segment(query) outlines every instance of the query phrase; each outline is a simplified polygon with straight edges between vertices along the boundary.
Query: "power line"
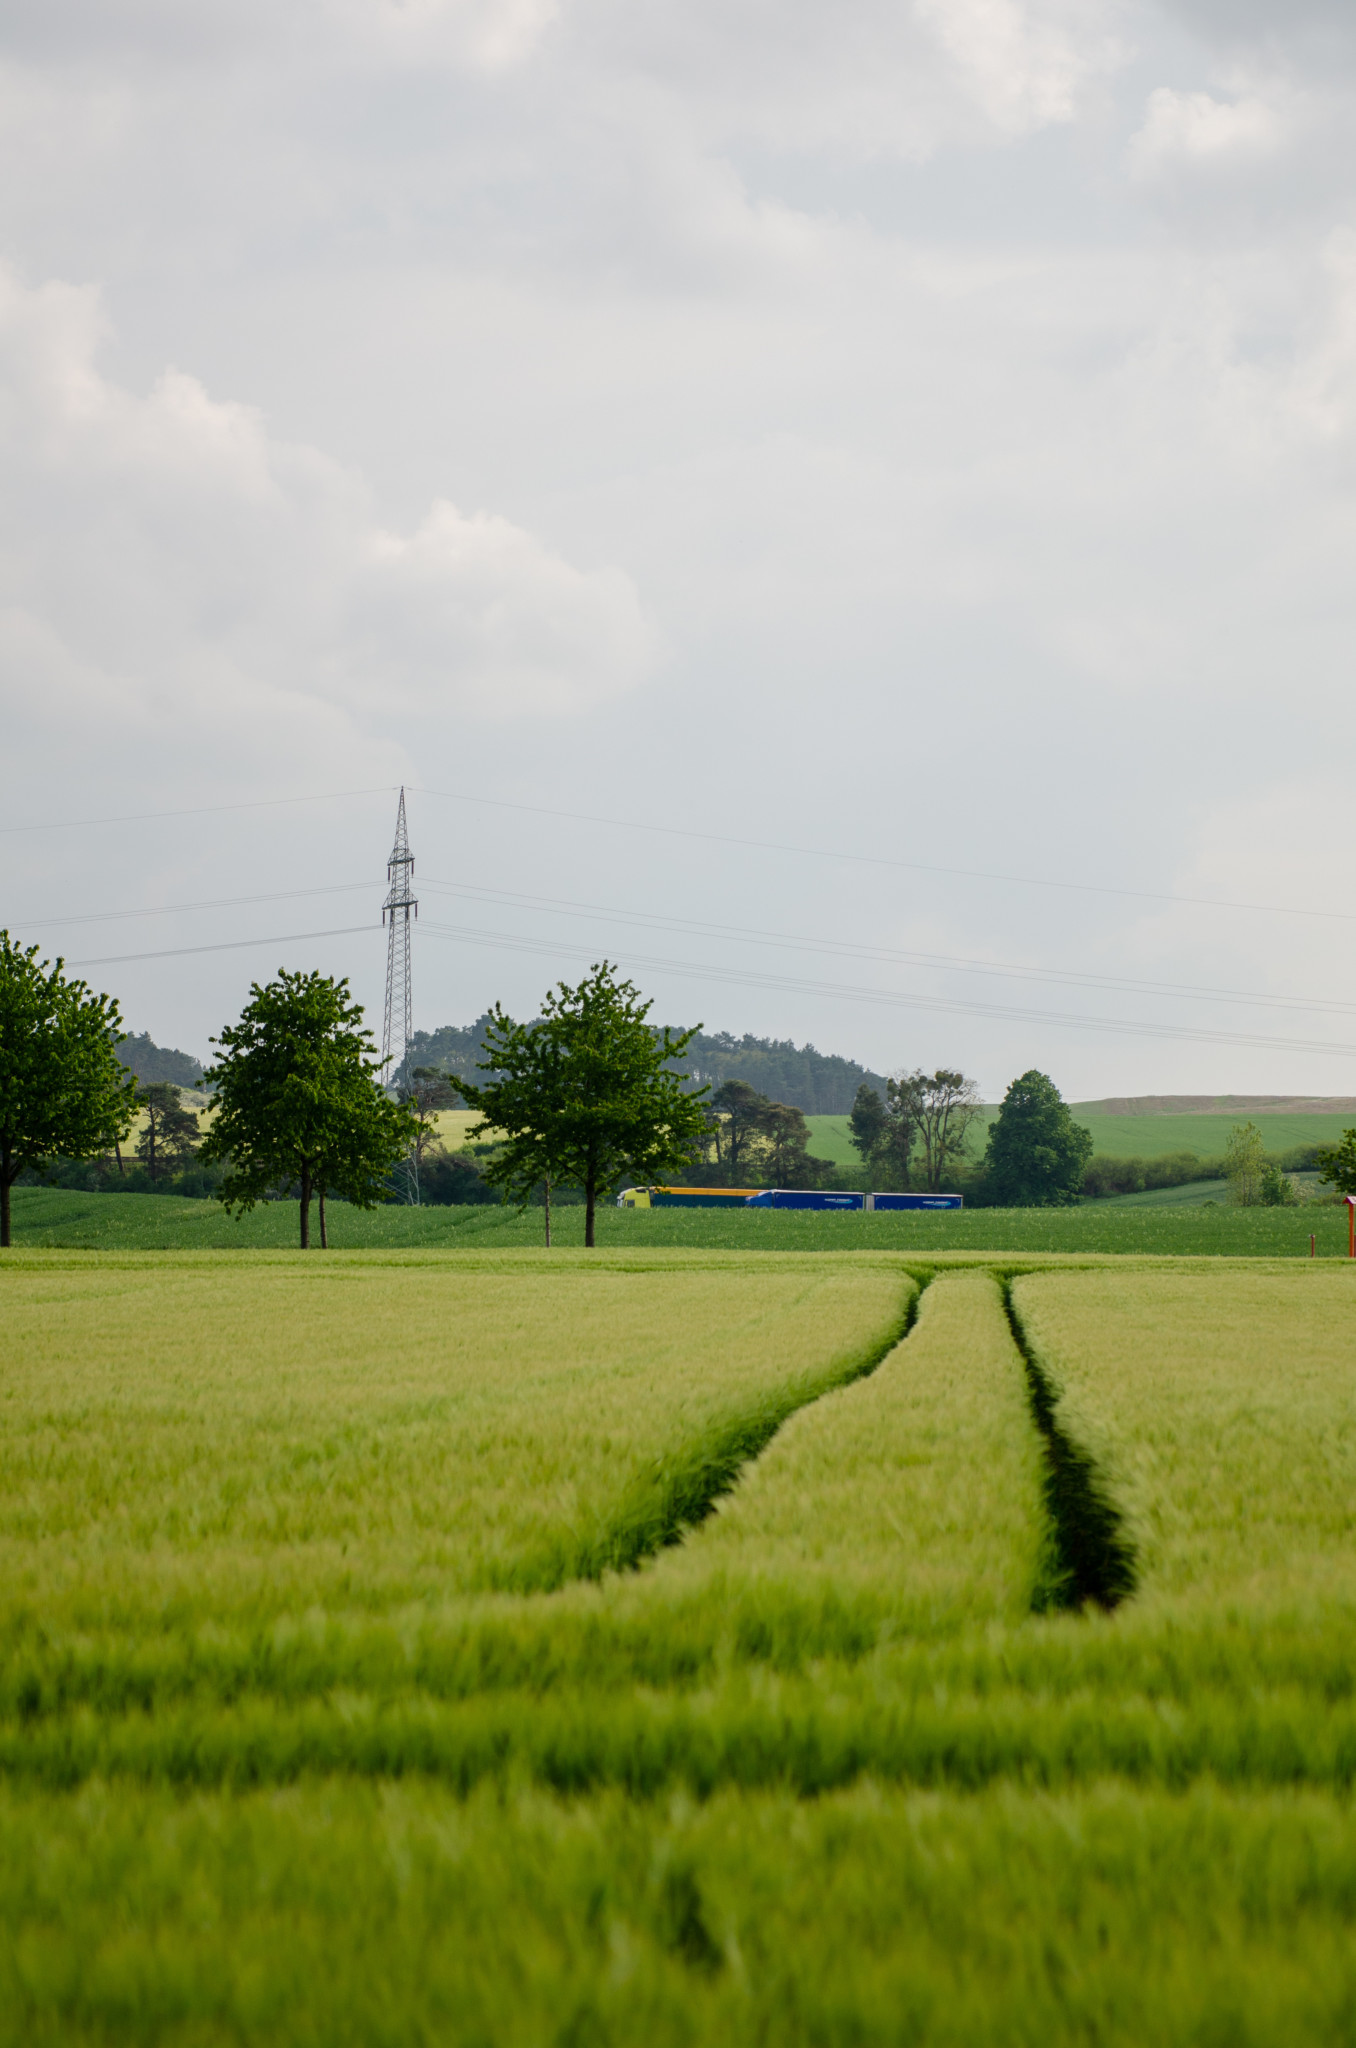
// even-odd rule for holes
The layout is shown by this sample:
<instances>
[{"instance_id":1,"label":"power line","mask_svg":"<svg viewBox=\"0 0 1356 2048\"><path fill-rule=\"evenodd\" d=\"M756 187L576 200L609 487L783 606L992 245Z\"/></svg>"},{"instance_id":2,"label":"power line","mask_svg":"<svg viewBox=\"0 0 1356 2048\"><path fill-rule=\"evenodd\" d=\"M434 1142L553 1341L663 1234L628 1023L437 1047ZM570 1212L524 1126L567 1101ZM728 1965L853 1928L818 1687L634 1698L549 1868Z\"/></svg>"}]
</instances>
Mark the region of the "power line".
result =
<instances>
[{"instance_id":1,"label":"power line","mask_svg":"<svg viewBox=\"0 0 1356 2048\"><path fill-rule=\"evenodd\" d=\"M866 960L1114 993L1138 993L1166 998L1224 1002L1250 1007L1275 1008L1313 1014L1356 1015L1356 1005L1332 999L1289 998L1266 992L1250 992L1032 967L1018 963L989 961L871 946L744 927L619 910L613 906L591 905L457 884L424 881L423 887L431 894L498 902L514 907L546 909L552 915L605 918L620 924L820 953L827 957Z\"/></svg>"},{"instance_id":2,"label":"power line","mask_svg":"<svg viewBox=\"0 0 1356 2048\"><path fill-rule=\"evenodd\" d=\"M312 889L262 893L218 899L203 899L186 903L152 906L136 909L42 918L15 918L15 925L31 928L125 920L142 917L194 913L203 910L250 905L332 894L373 890L370 879L352 884L328 885Z\"/></svg>"},{"instance_id":3,"label":"power line","mask_svg":"<svg viewBox=\"0 0 1356 2048\"><path fill-rule=\"evenodd\" d=\"M616 830L651 833L721 845L915 872L1080 893L1155 902L1342 921L1356 921L1356 914L1286 905L1249 903L1225 899L1209 899L1173 893L962 868L855 852L751 839L644 821L621 819L409 785L411 791L449 801L471 803L523 813L601 825Z\"/></svg>"},{"instance_id":4,"label":"power line","mask_svg":"<svg viewBox=\"0 0 1356 2048\"><path fill-rule=\"evenodd\" d=\"M193 954L295 943L381 929L368 924L353 927L335 928L321 931L233 941L201 944L72 961L67 964L73 967L83 968L134 961L179 957Z\"/></svg>"},{"instance_id":5,"label":"power line","mask_svg":"<svg viewBox=\"0 0 1356 2048\"><path fill-rule=\"evenodd\" d=\"M1227 1003L1231 1005L1341 1016L1356 1014L1356 1005L1329 998L1299 998L1276 994L1035 967L1026 964L859 945L850 942L624 910L616 906L583 903L473 885L425 881L428 893L544 911L550 915L609 920L619 925L729 939L782 949L815 952L827 957L872 961L1086 990ZM34 929L209 910L369 890L373 884L367 881L302 889L45 919L15 919L16 927ZM218 950L207 945L104 957L107 962L169 956L176 952Z\"/></svg>"},{"instance_id":6,"label":"power line","mask_svg":"<svg viewBox=\"0 0 1356 2048\"><path fill-rule=\"evenodd\" d=\"M600 825L612 830L647 833L706 843L927 874L1131 900L1337 921L1356 921L1356 913L1282 904L1206 898L1171 892L957 867L858 852L760 840L641 820L630 820L412 785L408 789L444 801L474 804L532 815ZM289 806L395 792L395 784L221 805L188 806L151 812L0 826L0 835L51 830L75 830L134 822L147 822Z\"/></svg>"},{"instance_id":7,"label":"power line","mask_svg":"<svg viewBox=\"0 0 1356 2048\"><path fill-rule=\"evenodd\" d=\"M37 821L20 825L0 826L0 833L6 834L35 831L80 829L105 825L211 815L228 812L281 807L393 792L394 784L367 788L235 803L185 807L148 813L111 815L97 818Z\"/></svg>"},{"instance_id":8,"label":"power line","mask_svg":"<svg viewBox=\"0 0 1356 2048\"><path fill-rule=\"evenodd\" d=\"M630 967L697 979L940 1013L969 1015L1066 1028L1349 1058L1356 1057L1356 1046L1069 1014L911 994L800 977L771 976L715 965L644 955L630 955ZM320 931L172 948L69 962L75 968L295 943L380 930L369 924ZM443 926L429 921L424 928L432 935L504 950L559 957L577 952L564 942L533 940L474 927Z\"/></svg>"},{"instance_id":9,"label":"power line","mask_svg":"<svg viewBox=\"0 0 1356 2048\"><path fill-rule=\"evenodd\" d=\"M791 993L810 994L838 999L1079 1029L1264 1049L1356 1059L1356 1046L1095 1017L917 995L805 978L761 975L744 970L632 953L626 961L629 970L641 969ZM429 921L422 927L430 934L512 951L577 957L577 951L560 942L529 940L472 927L443 926Z\"/></svg>"}]
</instances>

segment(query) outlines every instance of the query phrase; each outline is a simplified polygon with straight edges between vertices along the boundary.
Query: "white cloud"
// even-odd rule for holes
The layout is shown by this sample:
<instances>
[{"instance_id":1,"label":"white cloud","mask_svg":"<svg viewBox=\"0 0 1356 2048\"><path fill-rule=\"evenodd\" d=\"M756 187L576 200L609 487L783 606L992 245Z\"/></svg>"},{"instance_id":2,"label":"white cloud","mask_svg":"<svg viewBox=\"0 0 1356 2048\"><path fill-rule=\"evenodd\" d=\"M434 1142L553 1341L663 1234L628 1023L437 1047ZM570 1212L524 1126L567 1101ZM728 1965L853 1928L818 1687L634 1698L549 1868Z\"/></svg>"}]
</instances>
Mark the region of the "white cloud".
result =
<instances>
[{"instance_id":1,"label":"white cloud","mask_svg":"<svg viewBox=\"0 0 1356 2048\"><path fill-rule=\"evenodd\" d=\"M1148 96L1143 124L1131 141L1128 156L1133 174L1148 179L1182 166L1223 165L1251 162L1274 154L1288 138L1288 124L1276 105L1256 95L1244 95L1232 101L1219 100L1205 91L1181 92L1163 86Z\"/></svg>"},{"instance_id":2,"label":"white cloud","mask_svg":"<svg viewBox=\"0 0 1356 2048\"><path fill-rule=\"evenodd\" d=\"M484 511L465 517L451 502L438 501L418 531L408 537L375 532L366 546L364 574L353 584L342 661L361 701L369 692L368 678L385 665L393 677L382 697L389 708L418 714L455 678L459 699L485 713L576 713L615 696L651 666L656 645L629 580L616 569L581 573L517 525Z\"/></svg>"},{"instance_id":3,"label":"white cloud","mask_svg":"<svg viewBox=\"0 0 1356 2048\"><path fill-rule=\"evenodd\" d=\"M170 781L191 801L395 780L421 755L458 765L413 780L774 840L957 859L964 866L1170 888L1196 861L1196 828L1263 848L1277 778L1317 750L1339 784L1356 748L1351 563L1356 540L1356 228L1346 171L1350 87L1303 36L1272 45L1280 0L1182 0L1174 26L1147 0L205 0L13 0L0 41L0 248L27 277L99 278L119 331L103 340L97 294L4 285L0 314L0 621L10 802L33 812L58 785L68 814L154 808ZM419 814L421 869L529 893L560 870L607 867L559 892L761 928L926 938L933 951L1114 963L1139 926L1121 902L650 842L475 811L434 812ZM1087 1094L1187 1083L1179 1051L959 1020L939 1024L722 984L690 999L711 1022L810 1036L890 1065L962 1061L998 1084L1036 1062ZM437 987L430 936L417 986L430 1023L499 994L525 1007L556 963L453 956ZM167 901L224 895L217 870L243 858L272 873L283 827L221 824L192 891L167 875ZM1194 913L1137 953L1146 971L1195 949L1244 987L1254 927L1214 954L1210 913ZM70 905L148 888L146 851L94 876L76 837L63 843ZM1200 1087L1296 1084L1297 1072L1203 1046L1191 1054ZM1339 869L1298 830L1304 798L1283 804L1290 885L1340 895ZM4 849L34 862L27 906L59 905L44 845ZM1320 990L1337 971L1301 945L1285 973ZM328 871L337 847L299 820L293 850ZM137 1019L190 1040L197 1027L145 1002ZM118 805L71 795L72 776L118 783ZM664 688L634 688L663 641Z\"/></svg>"},{"instance_id":4,"label":"white cloud","mask_svg":"<svg viewBox=\"0 0 1356 2048\"><path fill-rule=\"evenodd\" d=\"M1022 0L915 0L918 17L929 27L968 84L977 104L1001 135L1018 136L1073 119L1089 84L1121 62L1122 54L1099 10L1022 4Z\"/></svg>"},{"instance_id":5,"label":"white cloud","mask_svg":"<svg viewBox=\"0 0 1356 2048\"><path fill-rule=\"evenodd\" d=\"M735 146L748 142L796 153L832 149L855 157L918 160L949 142L999 141L1070 119L1091 86L1122 60L1112 29L1119 9L1111 0L855 0L829 7L816 0L687 0L687 5L636 7L631 0L577 0L561 17L562 46L593 71L648 81L687 113L697 131Z\"/></svg>"},{"instance_id":6,"label":"white cloud","mask_svg":"<svg viewBox=\"0 0 1356 2048\"><path fill-rule=\"evenodd\" d=\"M257 410L213 399L195 378L171 369L142 397L103 377L96 362L102 323L97 295L56 283L30 290L10 275L0 279L0 678L25 715L207 730L248 717L258 743L299 721L360 738L447 728L453 721L575 714L627 690L650 668L656 647L630 582L615 568L578 569L508 518L440 502L410 536L381 529L361 480L315 449L274 439ZM39 702L31 697L37 672L46 678Z\"/></svg>"}]
</instances>

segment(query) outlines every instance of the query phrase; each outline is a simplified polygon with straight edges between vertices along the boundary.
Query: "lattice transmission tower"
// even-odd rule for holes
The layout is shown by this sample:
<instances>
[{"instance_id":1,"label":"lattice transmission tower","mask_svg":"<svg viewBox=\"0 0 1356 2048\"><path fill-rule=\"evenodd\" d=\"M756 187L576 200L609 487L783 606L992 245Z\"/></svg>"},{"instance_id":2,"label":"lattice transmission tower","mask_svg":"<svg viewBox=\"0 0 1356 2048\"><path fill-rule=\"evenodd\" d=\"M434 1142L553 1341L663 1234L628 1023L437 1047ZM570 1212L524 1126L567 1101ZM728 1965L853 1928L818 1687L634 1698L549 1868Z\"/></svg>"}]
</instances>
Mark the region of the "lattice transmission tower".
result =
<instances>
[{"instance_id":1,"label":"lattice transmission tower","mask_svg":"<svg viewBox=\"0 0 1356 2048\"><path fill-rule=\"evenodd\" d=\"M388 952L382 1045L384 1081L393 1086L407 1055L412 1034L412 997L411 922L417 914L417 901L412 892L414 860L409 847L404 788L400 792L394 845L388 863L388 888L381 917L388 930Z\"/></svg>"}]
</instances>

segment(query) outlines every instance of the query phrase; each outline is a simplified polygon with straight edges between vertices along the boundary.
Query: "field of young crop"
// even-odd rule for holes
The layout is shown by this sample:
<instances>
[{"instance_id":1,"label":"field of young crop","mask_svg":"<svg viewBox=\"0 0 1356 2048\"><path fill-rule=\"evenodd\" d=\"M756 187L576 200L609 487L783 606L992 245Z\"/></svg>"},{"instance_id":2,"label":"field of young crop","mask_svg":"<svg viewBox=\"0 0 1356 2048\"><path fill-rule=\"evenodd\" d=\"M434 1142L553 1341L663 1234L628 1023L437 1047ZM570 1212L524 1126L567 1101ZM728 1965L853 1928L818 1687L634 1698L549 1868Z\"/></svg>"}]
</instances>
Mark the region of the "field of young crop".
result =
<instances>
[{"instance_id":1,"label":"field of young crop","mask_svg":"<svg viewBox=\"0 0 1356 2048\"><path fill-rule=\"evenodd\" d=\"M1356 1996L1356 1272L1344 1266L873 1250L760 1257L699 1249L522 1250L84 1256L19 1249L0 1265L6 1348L0 1550L0 2042L701 2044L1322 2044L1350 2037Z\"/></svg>"},{"instance_id":2,"label":"field of young crop","mask_svg":"<svg viewBox=\"0 0 1356 2048\"><path fill-rule=\"evenodd\" d=\"M1247 1113L1166 1113L1139 1115L1110 1115L1076 1104L1069 1105L1076 1120L1092 1133L1096 1153L1117 1158L1151 1158L1191 1150L1202 1158L1221 1158L1232 1127L1247 1120ZM1258 1113L1251 1118L1262 1132L1267 1151L1281 1154L1300 1144L1335 1144L1354 1121L1351 1113L1287 1111ZM808 1116L812 1154L843 1165L859 1165L859 1155L852 1149L847 1116ZM970 1151L977 1156L983 1152L988 1125L997 1117L997 1105L987 1105L972 1129Z\"/></svg>"},{"instance_id":3,"label":"field of young crop","mask_svg":"<svg viewBox=\"0 0 1356 2048\"><path fill-rule=\"evenodd\" d=\"M1060 1210L977 1210L856 1214L753 1210L601 1210L598 1219L598 1244L629 1249L671 1248L770 1251L899 1251L911 1257L951 1251L1287 1258L1309 1257L1311 1232L1320 1258L1345 1257L1348 1243L1345 1210L1317 1201L1292 1208L1239 1208L1131 1198L1098 1201ZM15 1245L99 1251L292 1248L298 1240L297 1204L266 1203L245 1218L230 1218L215 1202L146 1195L85 1194L55 1189L17 1188L13 1197ZM417 1209L393 1204L365 1213L333 1202L329 1208L330 1245L343 1249L441 1248L463 1250L540 1245L544 1234L541 1210L518 1213L495 1204ZM559 1248L583 1245L583 1209L577 1206L553 1211L553 1239Z\"/></svg>"}]
</instances>

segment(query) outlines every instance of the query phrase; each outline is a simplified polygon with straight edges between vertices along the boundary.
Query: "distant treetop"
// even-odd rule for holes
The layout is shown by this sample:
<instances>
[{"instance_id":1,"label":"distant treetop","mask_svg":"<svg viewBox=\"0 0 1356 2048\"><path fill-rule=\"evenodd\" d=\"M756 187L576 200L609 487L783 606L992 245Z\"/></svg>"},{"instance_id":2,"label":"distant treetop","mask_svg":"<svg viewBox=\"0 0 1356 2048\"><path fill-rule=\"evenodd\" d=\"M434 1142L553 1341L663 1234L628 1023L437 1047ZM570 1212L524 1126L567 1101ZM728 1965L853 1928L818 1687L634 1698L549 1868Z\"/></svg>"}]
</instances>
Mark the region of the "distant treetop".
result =
<instances>
[{"instance_id":1,"label":"distant treetop","mask_svg":"<svg viewBox=\"0 0 1356 2048\"><path fill-rule=\"evenodd\" d=\"M792 1042L724 1032L698 1032L692 1038L680 1063L695 1089L708 1085L714 1090L733 1080L743 1081L762 1095L809 1114L847 1114L863 1081L884 1093L885 1078L842 1056L822 1054L810 1044L799 1047ZM483 1059L488 1013L467 1027L445 1026L431 1032L413 1033L407 1066L438 1066L454 1079L458 1074L477 1082L476 1063Z\"/></svg>"},{"instance_id":2,"label":"distant treetop","mask_svg":"<svg viewBox=\"0 0 1356 2048\"><path fill-rule=\"evenodd\" d=\"M153 1042L148 1031L126 1037L116 1048L117 1059L143 1086L158 1083L169 1083L175 1086L195 1088L200 1085L205 1063L192 1055L179 1050L160 1047Z\"/></svg>"}]
</instances>

